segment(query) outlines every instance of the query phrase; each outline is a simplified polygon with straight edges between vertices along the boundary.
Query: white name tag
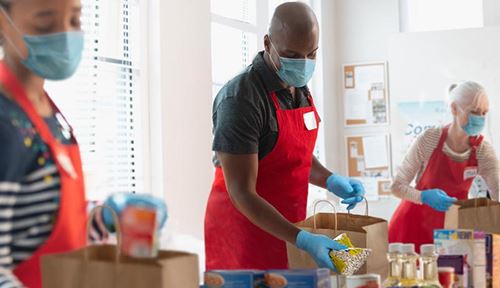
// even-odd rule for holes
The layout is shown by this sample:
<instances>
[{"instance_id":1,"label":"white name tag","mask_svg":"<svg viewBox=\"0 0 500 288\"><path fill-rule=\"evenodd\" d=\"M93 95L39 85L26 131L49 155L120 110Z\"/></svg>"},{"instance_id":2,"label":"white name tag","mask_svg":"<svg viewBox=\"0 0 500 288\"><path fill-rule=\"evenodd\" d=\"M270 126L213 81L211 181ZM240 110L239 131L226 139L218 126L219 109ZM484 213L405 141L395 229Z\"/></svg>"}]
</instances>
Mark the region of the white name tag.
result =
<instances>
[{"instance_id":1,"label":"white name tag","mask_svg":"<svg viewBox=\"0 0 500 288\"><path fill-rule=\"evenodd\" d=\"M304 121L305 125L308 130L313 130L317 129L317 123L314 111L310 111L312 112L305 113L304 116Z\"/></svg>"},{"instance_id":2,"label":"white name tag","mask_svg":"<svg viewBox=\"0 0 500 288\"><path fill-rule=\"evenodd\" d=\"M466 167L464 173L464 180L471 179L469 178L474 178L478 175L478 171L477 167Z\"/></svg>"}]
</instances>

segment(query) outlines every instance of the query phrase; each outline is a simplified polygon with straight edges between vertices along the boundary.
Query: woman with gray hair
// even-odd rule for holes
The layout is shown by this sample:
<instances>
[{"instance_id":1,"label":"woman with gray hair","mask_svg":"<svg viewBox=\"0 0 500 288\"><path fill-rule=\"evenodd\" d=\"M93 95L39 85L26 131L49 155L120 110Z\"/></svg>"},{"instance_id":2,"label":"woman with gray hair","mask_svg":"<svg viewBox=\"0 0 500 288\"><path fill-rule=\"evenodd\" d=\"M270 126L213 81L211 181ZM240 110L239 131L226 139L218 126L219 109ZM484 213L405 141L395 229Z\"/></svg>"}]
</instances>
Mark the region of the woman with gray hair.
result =
<instances>
[{"instance_id":1,"label":"woman with gray hair","mask_svg":"<svg viewBox=\"0 0 500 288\"><path fill-rule=\"evenodd\" d=\"M485 125L485 117L489 110L489 101L485 89L478 83L470 81L452 85L449 90L453 118L452 123L444 127L432 128L428 130L416 140L399 169L392 186L392 193L403 200L392 218L389 229L389 242L415 243L418 250L420 245L433 243L433 230L443 228L445 213L454 202L458 200L467 199L469 190L475 177L480 175L486 182L489 189L489 197L498 201L499 193L499 165L493 146L482 138L481 133ZM417 186L410 185L414 179Z\"/></svg>"}]
</instances>

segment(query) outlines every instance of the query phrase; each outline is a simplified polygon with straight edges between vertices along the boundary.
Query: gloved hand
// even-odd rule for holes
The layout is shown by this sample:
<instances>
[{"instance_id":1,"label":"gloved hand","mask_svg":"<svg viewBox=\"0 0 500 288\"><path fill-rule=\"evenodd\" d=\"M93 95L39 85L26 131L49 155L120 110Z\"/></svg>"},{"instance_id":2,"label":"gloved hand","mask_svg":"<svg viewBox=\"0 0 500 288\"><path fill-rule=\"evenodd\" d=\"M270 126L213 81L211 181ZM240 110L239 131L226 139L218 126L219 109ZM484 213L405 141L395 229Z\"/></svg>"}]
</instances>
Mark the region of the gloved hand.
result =
<instances>
[{"instance_id":1,"label":"gloved hand","mask_svg":"<svg viewBox=\"0 0 500 288\"><path fill-rule=\"evenodd\" d=\"M324 235L313 234L303 230L298 233L296 240L296 244L297 248L306 251L310 255L311 255L320 268L328 268L336 272L336 270L330 257L328 253L332 250L338 251L347 249L348 247L333 240Z\"/></svg>"},{"instance_id":2,"label":"gloved hand","mask_svg":"<svg viewBox=\"0 0 500 288\"><path fill-rule=\"evenodd\" d=\"M335 174L331 174L327 179L327 190L331 192L339 197L343 199L342 204L348 204L347 210L351 210L355 207L357 203L361 202L366 192L361 182L358 180L342 176Z\"/></svg>"},{"instance_id":3,"label":"gloved hand","mask_svg":"<svg viewBox=\"0 0 500 288\"><path fill-rule=\"evenodd\" d=\"M162 199L146 194L121 193L117 193L112 195L107 198L104 204L110 207L120 216L122 212L126 207L130 205L155 209L158 223L158 230L160 230L164 225L167 219L167 208L165 203ZM104 223L110 232L115 232L114 222L111 213L108 209L103 209L103 217Z\"/></svg>"},{"instance_id":4,"label":"gloved hand","mask_svg":"<svg viewBox=\"0 0 500 288\"><path fill-rule=\"evenodd\" d=\"M445 212L449 209L452 204L457 201L457 198L449 197L443 190L439 189L428 189L430 190L425 190L421 192L421 202L429 206L438 211Z\"/></svg>"}]
</instances>

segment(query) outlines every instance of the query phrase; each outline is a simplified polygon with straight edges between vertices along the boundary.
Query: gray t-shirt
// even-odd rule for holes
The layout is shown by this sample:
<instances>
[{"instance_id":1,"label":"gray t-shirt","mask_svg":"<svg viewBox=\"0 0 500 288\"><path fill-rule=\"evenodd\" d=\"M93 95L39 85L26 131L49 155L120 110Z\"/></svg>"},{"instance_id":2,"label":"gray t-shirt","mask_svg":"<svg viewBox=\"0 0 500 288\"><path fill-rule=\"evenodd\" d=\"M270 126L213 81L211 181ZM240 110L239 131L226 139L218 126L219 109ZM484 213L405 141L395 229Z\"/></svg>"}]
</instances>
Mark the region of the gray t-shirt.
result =
<instances>
[{"instance_id":1,"label":"gray t-shirt","mask_svg":"<svg viewBox=\"0 0 500 288\"><path fill-rule=\"evenodd\" d=\"M219 92L213 104L213 151L235 154L251 154L258 153L259 159L263 159L274 147L277 141L279 132L276 116L276 110L270 97L271 92L276 92L281 109L293 109L310 106L308 99L310 92L306 85L296 89L295 97L292 96L288 89L282 87L278 76L265 62L263 56L265 52L260 52L245 70L227 83ZM219 162L214 152L214 166L220 166Z\"/></svg>"}]
</instances>

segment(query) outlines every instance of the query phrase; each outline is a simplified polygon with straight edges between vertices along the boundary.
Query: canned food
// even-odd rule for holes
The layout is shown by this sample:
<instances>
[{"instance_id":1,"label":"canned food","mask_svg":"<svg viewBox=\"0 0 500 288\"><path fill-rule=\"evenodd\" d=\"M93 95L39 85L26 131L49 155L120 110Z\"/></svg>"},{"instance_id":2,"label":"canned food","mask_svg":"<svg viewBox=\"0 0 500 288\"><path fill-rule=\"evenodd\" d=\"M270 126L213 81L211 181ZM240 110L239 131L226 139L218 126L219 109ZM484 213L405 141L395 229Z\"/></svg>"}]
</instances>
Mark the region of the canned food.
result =
<instances>
[{"instance_id":1,"label":"canned food","mask_svg":"<svg viewBox=\"0 0 500 288\"><path fill-rule=\"evenodd\" d=\"M438 268L439 280L440 284L444 287L442 288L452 288L454 283L454 279L455 269L452 267L440 267Z\"/></svg>"},{"instance_id":2,"label":"canned food","mask_svg":"<svg viewBox=\"0 0 500 288\"><path fill-rule=\"evenodd\" d=\"M368 274L364 275L359 275L347 276L346 281L346 288L380 288L381 286L381 279L380 275L374 274Z\"/></svg>"}]
</instances>

